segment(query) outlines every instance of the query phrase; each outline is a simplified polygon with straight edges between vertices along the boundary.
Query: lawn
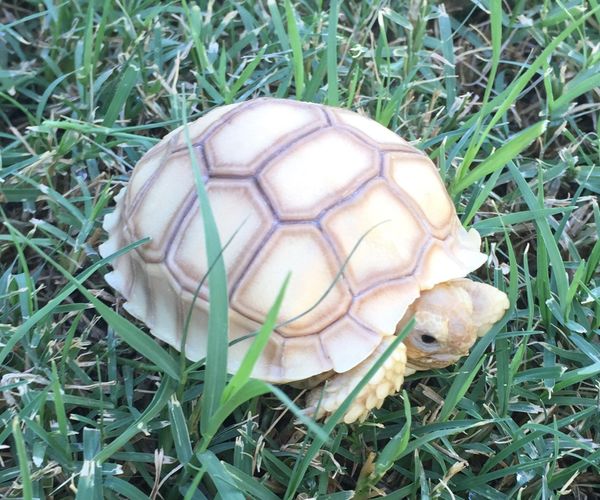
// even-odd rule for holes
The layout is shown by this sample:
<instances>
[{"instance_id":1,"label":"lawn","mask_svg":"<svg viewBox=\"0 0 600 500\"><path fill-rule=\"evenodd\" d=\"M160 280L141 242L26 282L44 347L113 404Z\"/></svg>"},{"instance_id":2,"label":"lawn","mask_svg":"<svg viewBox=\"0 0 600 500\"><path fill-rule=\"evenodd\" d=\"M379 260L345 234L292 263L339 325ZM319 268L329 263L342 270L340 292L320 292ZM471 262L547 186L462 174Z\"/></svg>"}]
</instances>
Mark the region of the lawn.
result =
<instances>
[{"instance_id":1,"label":"lawn","mask_svg":"<svg viewBox=\"0 0 600 500\"><path fill-rule=\"evenodd\" d=\"M600 3L596 1L391 1L247 0L160 2L145 0L4 0L0 1L0 445L0 498L242 499L459 498L600 498L600 207ZM111 267L97 252L106 235L100 224L138 159L167 132L217 106L260 96L286 97L348 108L372 117L427 153L436 162L465 227L474 227L483 235L483 250L491 256L476 277L507 292L512 305L508 313L456 366L409 376L402 391L362 424L297 420L303 396L300 390L254 383L229 388L222 397L223 368L184 361L174 349L150 340L145 326L123 312L121 299L101 278Z\"/></svg>"}]
</instances>

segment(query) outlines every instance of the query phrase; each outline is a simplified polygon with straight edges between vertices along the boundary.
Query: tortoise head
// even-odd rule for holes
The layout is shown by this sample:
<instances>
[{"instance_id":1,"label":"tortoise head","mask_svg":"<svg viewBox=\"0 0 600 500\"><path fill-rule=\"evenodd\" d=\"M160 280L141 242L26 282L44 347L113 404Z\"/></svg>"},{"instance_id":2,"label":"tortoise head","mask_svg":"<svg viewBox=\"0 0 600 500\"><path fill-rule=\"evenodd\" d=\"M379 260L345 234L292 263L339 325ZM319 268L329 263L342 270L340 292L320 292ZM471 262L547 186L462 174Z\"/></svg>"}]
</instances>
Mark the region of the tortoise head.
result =
<instances>
[{"instance_id":1,"label":"tortoise head","mask_svg":"<svg viewBox=\"0 0 600 500\"><path fill-rule=\"evenodd\" d=\"M467 279L458 279L439 284L423 293L409 308L403 318L398 324L398 330L404 327L411 318L415 317L415 326L404 341L407 348L408 366L416 370L424 370L444 367L454 363L461 357L467 354L477 338L484 335L504 314L510 305L506 294L489 285L474 282Z\"/></svg>"}]
</instances>

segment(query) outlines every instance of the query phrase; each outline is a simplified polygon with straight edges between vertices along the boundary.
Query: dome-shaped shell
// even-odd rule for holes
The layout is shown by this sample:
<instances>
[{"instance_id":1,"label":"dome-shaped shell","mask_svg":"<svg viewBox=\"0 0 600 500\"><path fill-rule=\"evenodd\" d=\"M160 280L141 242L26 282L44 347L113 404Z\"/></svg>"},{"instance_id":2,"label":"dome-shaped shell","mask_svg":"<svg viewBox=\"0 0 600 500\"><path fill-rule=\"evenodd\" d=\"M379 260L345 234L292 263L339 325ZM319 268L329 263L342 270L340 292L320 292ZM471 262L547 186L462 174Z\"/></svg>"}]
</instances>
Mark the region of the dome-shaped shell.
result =
<instances>
[{"instance_id":1,"label":"dome-shaped shell","mask_svg":"<svg viewBox=\"0 0 600 500\"><path fill-rule=\"evenodd\" d=\"M433 163L422 153L378 123L350 111L288 100L265 98L217 108L189 125L189 135L205 184L223 244L229 241L224 251L230 302L230 340L257 330L271 306L288 271L292 275L280 313L280 322L254 372L254 376L275 382L298 380L331 370L343 373L365 359L379 344L383 335L391 335L409 304L424 290L450 279L462 277L485 262L476 230L464 231ZM109 238L100 250L104 257L139 239L150 236L152 241L115 260L106 280L127 299L126 310L146 323L154 335L178 349L187 312L193 307L185 354L194 361L206 356L208 293L205 287L192 307L194 292L207 271L203 228L188 149L181 127L169 134L138 162L127 188L118 195L116 210L104 219ZM249 344L250 338L229 348L229 370L235 372Z\"/></svg>"}]
</instances>

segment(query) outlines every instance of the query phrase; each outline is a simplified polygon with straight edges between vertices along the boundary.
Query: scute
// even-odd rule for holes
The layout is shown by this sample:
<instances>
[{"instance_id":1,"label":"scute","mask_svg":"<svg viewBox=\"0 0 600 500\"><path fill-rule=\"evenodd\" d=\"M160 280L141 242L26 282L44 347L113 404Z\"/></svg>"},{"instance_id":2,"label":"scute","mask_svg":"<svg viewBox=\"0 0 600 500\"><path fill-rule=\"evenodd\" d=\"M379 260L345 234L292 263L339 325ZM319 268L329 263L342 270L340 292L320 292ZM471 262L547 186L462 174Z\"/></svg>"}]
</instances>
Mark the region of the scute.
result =
<instances>
[{"instance_id":1,"label":"scute","mask_svg":"<svg viewBox=\"0 0 600 500\"><path fill-rule=\"evenodd\" d=\"M314 373L321 373L330 370L333 366L331 360L324 354L319 335L314 334L302 337L290 338L285 339L281 361L281 366L283 371L281 376L285 382L289 381L300 380L311 377Z\"/></svg>"},{"instance_id":2,"label":"scute","mask_svg":"<svg viewBox=\"0 0 600 500\"><path fill-rule=\"evenodd\" d=\"M179 315L183 321L182 328L166 341L175 348L179 349L183 338L184 327L187 316L191 313L191 319L189 323L189 328L186 340L186 357L193 361L198 361L206 357L207 351L206 339L203 334L208 330L209 305L207 301L200 297L194 299L194 295L184 291L179 296ZM229 316L229 332L230 342L246 337L260 328L260 324L252 321L230 309ZM228 369L232 372L236 371L239 367L244 355L254 338L250 337L245 340L236 343L230 347L228 354ZM265 356L272 351L278 335L274 333L265 351ZM275 353L278 363L280 355ZM266 367L270 366L267 362Z\"/></svg>"},{"instance_id":3,"label":"scute","mask_svg":"<svg viewBox=\"0 0 600 500\"><path fill-rule=\"evenodd\" d=\"M249 104L246 103L237 103L233 104L217 107L191 123L187 124L189 139L192 145L197 144L218 127L222 120L226 119L236 111L236 112ZM172 132L173 136L173 148L179 150L185 148L187 149L186 136L184 129L186 127L182 125L179 128Z\"/></svg>"},{"instance_id":4,"label":"scute","mask_svg":"<svg viewBox=\"0 0 600 500\"><path fill-rule=\"evenodd\" d=\"M468 268L465 264L470 262L460 261L442 242L434 241L426 251L423 258L419 275L419 279L422 289L429 289L437 284L448 280L465 276L468 271L464 270ZM474 254L473 262L480 263L475 268L480 266L483 262L481 258L481 254L470 252Z\"/></svg>"},{"instance_id":5,"label":"scute","mask_svg":"<svg viewBox=\"0 0 600 500\"><path fill-rule=\"evenodd\" d=\"M152 324L154 334L162 340L174 346L178 347L179 335L183 327L183 319L179 313L179 298L181 294L181 288L173 284L169 280L165 280L165 267L161 264L150 264L146 263L143 270L147 280L147 300L149 306L145 314L146 320Z\"/></svg>"},{"instance_id":6,"label":"scute","mask_svg":"<svg viewBox=\"0 0 600 500\"><path fill-rule=\"evenodd\" d=\"M420 154L422 153L396 134L376 121L357 113L342 109L335 109L333 112L337 123L351 127L356 133L383 149L408 151Z\"/></svg>"},{"instance_id":7,"label":"scute","mask_svg":"<svg viewBox=\"0 0 600 500\"><path fill-rule=\"evenodd\" d=\"M206 142L206 152L212 173L219 175L229 174L236 175L253 175L259 163L269 157L276 151L295 139L326 124L325 118L318 106L303 104L282 100L260 100L245 107L230 119L225 121L211 136ZM282 115L286 116L285 120L280 119Z\"/></svg>"},{"instance_id":8,"label":"scute","mask_svg":"<svg viewBox=\"0 0 600 500\"><path fill-rule=\"evenodd\" d=\"M188 206L190 197L195 191L195 183L193 173L190 167L188 150L172 155L166 160L152 180L151 184L145 189L143 203L139 203L134 208L127 223L135 240L150 237L152 241L137 249L146 262L159 262L163 260L169 243L173 235L173 230L179 227L185 215L184 207ZM197 161L201 164L201 159L198 155ZM196 149L194 154L198 154Z\"/></svg>"},{"instance_id":9,"label":"scute","mask_svg":"<svg viewBox=\"0 0 600 500\"><path fill-rule=\"evenodd\" d=\"M398 322L408 307L420 295L420 287L418 281L412 277L396 280L392 280L368 290L356 297L351 308L351 314L363 324L374 331L385 332L394 332Z\"/></svg>"},{"instance_id":10,"label":"scute","mask_svg":"<svg viewBox=\"0 0 600 500\"><path fill-rule=\"evenodd\" d=\"M439 283L452 279L464 277L470 272L480 267L487 259L486 255L480 252L481 239L478 232L474 229L466 231L457 219L453 223L452 235L442 242L434 240L430 248L426 250L420 267L419 278L422 289L428 289Z\"/></svg>"},{"instance_id":11,"label":"scute","mask_svg":"<svg viewBox=\"0 0 600 500\"><path fill-rule=\"evenodd\" d=\"M285 220L298 220L314 218L322 211L353 192L363 183L378 173L379 169L378 155L376 150L367 146L348 133L334 128L327 128L299 141L269 162L260 174L259 181L281 218Z\"/></svg>"},{"instance_id":12,"label":"scute","mask_svg":"<svg viewBox=\"0 0 600 500\"><path fill-rule=\"evenodd\" d=\"M351 295L343 279L339 279L323 299L322 298L334 281L340 267L333 254L319 230L311 224L295 224L280 226L261 249L240 281L232 297L232 303L238 312L258 321L264 320L278 293L289 271L291 275L286 294L287 299L282 302L278 323L287 322L302 314L301 317L286 325L279 327L278 331L287 336L305 335L319 331L347 312L351 299Z\"/></svg>"},{"instance_id":13,"label":"scute","mask_svg":"<svg viewBox=\"0 0 600 500\"><path fill-rule=\"evenodd\" d=\"M144 194L146 188L150 186L154 177L158 171L168 159L171 149L169 145L164 145L155 151L150 151L143 156L138 163L135 168L126 190L125 189L128 205L132 210Z\"/></svg>"},{"instance_id":14,"label":"scute","mask_svg":"<svg viewBox=\"0 0 600 500\"><path fill-rule=\"evenodd\" d=\"M255 252L274 224L273 216L264 200L251 180L227 179L211 179L206 186L211 207L214 213L219 214L216 221L221 243L224 247L223 254L229 284L235 283L246 268ZM194 199L193 206L177 231L167 257L167 265L182 287L193 292L204 277L208 270L204 233L204 225L197 199Z\"/></svg>"},{"instance_id":15,"label":"scute","mask_svg":"<svg viewBox=\"0 0 600 500\"><path fill-rule=\"evenodd\" d=\"M351 200L332 209L323 219L323 228L333 243L339 258L344 260L349 258L345 272L353 291L357 293L379 282L401 277L411 274L417 264L423 244L427 241L427 235L417 219L399 197L392 192L383 179L376 179L368 184L362 192Z\"/></svg>"},{"instance_id":16,"label":"scute","mask_svg":"<svg viewBox=\"0 0 600 500\"><path fill-rule=\"evenodd\" d=\"M360 324L349 315L343 317L324 330L320 335L322 346L327 357L331 360L332 367L337 373L342 373L352 368L365 359L380 344L382 336L382 331L374 331Z\"/></svg>"},{"instance_id":17,"label":"scute","mask_svg":"<svg viewBox=\"0 0 600 500\"><path fill-rule=\"evenodd\" d=\"M427 157L419 155L402 153L390 153L386 155L384 175L401 190L404 196L413 200L416 205L422 211L434 230L434 235L439 238L445 238L451 229L451 221L455 213L455 209L433 164Z\"/></svg>"},{"instance_id":18,"label":"scute","mask_svg":"<svg viewBox=\"0 0 600 500\"><path fill-rule=\"evenodd\" d=\"M122 292L127 299L123 307L128 312L133 316L143 321L147 321L150 326L149 314L152 308L150 289L150 282L149 277L145 272L145 265L137 256L135 252L131 252L128 269L124 268L123 263L126 259L114 263L116 274L123 278L120 283L127 287L127 292ZM156 334L152 325L152 333ZM130 274L125 274L128 270Z\"/></svg>"}]
</instances>

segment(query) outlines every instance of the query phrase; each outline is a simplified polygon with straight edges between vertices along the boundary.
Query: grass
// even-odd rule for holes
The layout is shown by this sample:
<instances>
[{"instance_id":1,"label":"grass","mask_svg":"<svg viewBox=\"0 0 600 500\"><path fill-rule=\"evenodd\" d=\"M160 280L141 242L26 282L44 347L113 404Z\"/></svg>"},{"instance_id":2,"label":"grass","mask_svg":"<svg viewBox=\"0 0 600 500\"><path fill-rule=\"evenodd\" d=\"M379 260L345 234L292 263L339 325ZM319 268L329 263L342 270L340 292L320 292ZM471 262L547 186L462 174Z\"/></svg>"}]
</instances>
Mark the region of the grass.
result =
<instances>
[{"instance_id":1,"label":"grass","mask_svg":"<svg viewBox=\"0 0 600 500\"><path fill-rule=\"evenodd\" d=\"M600 190L600 9L598 1L488 2L379 2L299 0L151 2L146 0L26 2L6 0L0 6L0 306L0 496L7 498L286 498L346 499L385 496L392 498L592 498L600 496L600 259L598 194ZM227 380L219 362L193 365L151 339L143 327L121 312L119 300L101 279L108 266L96 250L105 237L100 222L137 160L166 132L220 104L235 102L263 94L345 106L368 114L425 150L437 163L464 223L481 231L490 260L476 275L508 292L513 306L507 316L455 367L409 376L402 391L362 425L298 422L299 391L248 380L251 359L241 375ZM273 325L277 303L257 339L257 350ZM225 286L216 270L210 286ZM218 341L211 350L222 355ZM209 251L218 260L218 246Z\"/></svg>"}]
</instances>

